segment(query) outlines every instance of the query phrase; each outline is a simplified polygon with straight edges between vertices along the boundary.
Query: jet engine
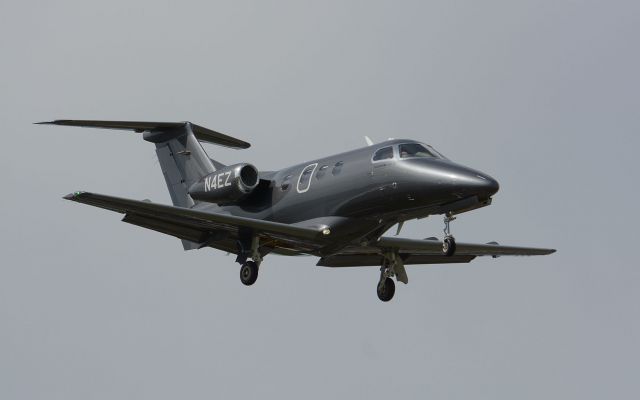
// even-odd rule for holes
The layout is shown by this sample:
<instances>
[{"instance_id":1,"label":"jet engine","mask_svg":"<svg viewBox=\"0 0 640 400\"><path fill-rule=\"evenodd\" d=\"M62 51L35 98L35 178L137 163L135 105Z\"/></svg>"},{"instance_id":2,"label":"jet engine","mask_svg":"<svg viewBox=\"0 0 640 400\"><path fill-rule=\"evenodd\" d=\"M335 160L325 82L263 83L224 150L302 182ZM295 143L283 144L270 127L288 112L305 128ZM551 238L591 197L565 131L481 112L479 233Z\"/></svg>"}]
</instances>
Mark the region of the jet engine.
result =
<instances>
[{"instance_id":1,"label":"jet engine","mask_svg":"<svg viewBox=\"0 0 640 400\"><path fill-rule=\"evenodd\" d=\"M204 177L190 187L189 192L190 196L195 200L199 200L214 203L226 203L238 201L253 191L257 186L259 182L257 169L253 165L246 163L240 163L222 168Z\"/></svg>"}]
</instances>

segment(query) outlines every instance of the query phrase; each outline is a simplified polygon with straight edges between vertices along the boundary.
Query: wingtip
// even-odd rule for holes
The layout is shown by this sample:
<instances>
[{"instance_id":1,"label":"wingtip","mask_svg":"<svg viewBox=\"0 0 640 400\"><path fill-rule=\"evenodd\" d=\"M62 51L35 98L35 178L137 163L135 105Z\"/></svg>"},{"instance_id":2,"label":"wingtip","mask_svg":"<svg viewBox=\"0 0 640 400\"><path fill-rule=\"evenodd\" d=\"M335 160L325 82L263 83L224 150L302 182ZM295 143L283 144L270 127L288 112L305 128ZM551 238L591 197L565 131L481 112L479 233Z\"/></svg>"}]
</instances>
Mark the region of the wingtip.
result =
<instances>
[{"instance_id":1,"label":"wingtip","mask_svg":"<svg viewBox=\"0 0 640 400\"><path fill-rule=\"evenodd\" d=\"M62 119L57 119L50 121L34 122L34 124L45 125L68 125L69 121L70 122L74 120Z\"/></svg>"},{"instance_id":2,"label":"wingtip","mask_svg":"<svg viewBox=\"0 0 640 400\"><path fill-rule=\"evenodd\" d=\"M85 193L87 193L83 191L76 191L63 196L63 199L68 200L73 200Z\"/></svg>"},{"instance_id":3,"label":"wingtip","mask_svg":"<svg viewBox=\"0 0 640 400\"><path fill-rule=\"evenodd\" d=\"M544 248L546 249L540 249L540 253L539 251L538 255L548 255L552 254L556 252L556 249L548 249Z\"/></svg>"}]
</instances>

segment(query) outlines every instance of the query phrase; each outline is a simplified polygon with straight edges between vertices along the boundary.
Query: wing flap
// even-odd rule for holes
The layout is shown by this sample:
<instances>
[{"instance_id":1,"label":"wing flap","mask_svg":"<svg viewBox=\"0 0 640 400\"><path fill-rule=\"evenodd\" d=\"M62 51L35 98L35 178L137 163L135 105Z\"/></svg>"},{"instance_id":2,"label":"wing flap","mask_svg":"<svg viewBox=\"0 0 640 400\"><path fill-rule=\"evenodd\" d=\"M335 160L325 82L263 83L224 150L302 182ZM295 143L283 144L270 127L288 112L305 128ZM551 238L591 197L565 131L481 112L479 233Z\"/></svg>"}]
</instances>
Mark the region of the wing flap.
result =
<instances>
[{"instance_id":1,"label":"wing flap","mask_svg":"<svg viewBox=\"0 0 640 400\"><path fill-rule=\"evenodd\" d=\"M316 265L327 267L350 267L379 266L383 265L384 257L380 254L340 254L321 258ZM474 256L458 256L448 257L440 255L431 255L417 254L409 252L402 252L398 254L402 260L404 265L422 265L439 264L462 263L468 263L476 257Z\"/></svg>"},{"instance_id":2,"label":"wing flap","mask_svg":"<svg viewBox=\"0 0 640 400\"><path fill-rule=\"evenodd\" d=\"M456 248L455 255L476 256L523 256L546 255L554 253L555 249L525 247L513 246L505 246L494 244L456 243ZM417 252L424 254L441 255L442 251L442 242L437 240L422 240L388 237L382 237L376 244L377 247L389 249L397 249Z\"/></svg>"},{"instance_id":3,"label":"wing flap","mask_svg":"<svg viewBox=\"0 0 640 400\"><path fill-rule=\"evenodd\" d=\"M208 235L206 229L195 227L166 220L132 213L127 213L122 220L124 222L169 235L194 243L201 243L206 242Z\"/></svg>"},{"instance_id":4,"label":"wing flap","mask_svg":"<svg viewBox=\"0 0 640 400\"><path fill-rule=\"evenodd\" d=\"M334 267L381 266L385 262L383 254L387 251L395 251L403 261L403 265L416 265L460 263L467 263L479 256L521 256L544 255L554 253L553 249L507 246L495 244L456 243L456 253L450 257L442 255L442 242L437 240L420 240L390 237L382 237L377 242L363 247L351 246L344 249L337 254L321 258L318 262L317 266Z\"/></svg>"}]
</instances>

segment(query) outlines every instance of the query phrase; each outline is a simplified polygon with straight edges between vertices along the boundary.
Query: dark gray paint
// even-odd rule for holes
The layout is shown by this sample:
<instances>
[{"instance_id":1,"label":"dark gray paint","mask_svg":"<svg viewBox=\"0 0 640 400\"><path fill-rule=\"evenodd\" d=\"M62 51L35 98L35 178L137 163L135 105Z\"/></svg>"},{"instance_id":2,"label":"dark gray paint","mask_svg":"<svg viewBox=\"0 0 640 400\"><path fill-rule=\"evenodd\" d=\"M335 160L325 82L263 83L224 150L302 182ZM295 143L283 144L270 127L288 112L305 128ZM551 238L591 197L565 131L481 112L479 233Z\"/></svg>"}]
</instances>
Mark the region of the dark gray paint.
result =
<instances>
[{"instance_id":1,"label":"dark gray paint","mask_svg":"<svg viewBox=\"0 0 640 400\"><path fill-rule=\"evenodd\" d=\"M407 284L407 279L403 264L425 264L443 262L468 262L479 255L539 255L551 253L555 250L502 246L496 243L485 245L460 243L455 253L457 258L442 258L442 242L380 237L390 227L405 220L446 213L450 216L488 205L499 187L498 182L490 176L452 161L442 156L401 158L399 152L400 145L420 143L409 139L392 140L346 152L312 160L279 170L260 174L260 180L246 196L238 198L232 189L234 180L220 179L222 175L238 174L243 164L226 167L210 159L196 138L191 123L186 122L177 127L171 123L146 122L144 139L155 143L160 164L175 208L87 192L77 192L64 198L124 213L126 222L181 238L186 250L211 247L237 254L240 264L252 257L259 264L269 252L289 255L310 254L322 257L317 265L336 266L384 265L397 262L397 278ZM115 127L140 131L140 123L130 122L109 123L66 120L50 124L98 127ZM218 196L217 205L205 199L204 180L216 176ZM381 149L392 149L393 157L378 159L374 155ZM242 147L244 142L225 135L220 143L226 145L234 139ZM190 191L197 194L198 201L193 200Z\"/></svg>"}]
</instances>

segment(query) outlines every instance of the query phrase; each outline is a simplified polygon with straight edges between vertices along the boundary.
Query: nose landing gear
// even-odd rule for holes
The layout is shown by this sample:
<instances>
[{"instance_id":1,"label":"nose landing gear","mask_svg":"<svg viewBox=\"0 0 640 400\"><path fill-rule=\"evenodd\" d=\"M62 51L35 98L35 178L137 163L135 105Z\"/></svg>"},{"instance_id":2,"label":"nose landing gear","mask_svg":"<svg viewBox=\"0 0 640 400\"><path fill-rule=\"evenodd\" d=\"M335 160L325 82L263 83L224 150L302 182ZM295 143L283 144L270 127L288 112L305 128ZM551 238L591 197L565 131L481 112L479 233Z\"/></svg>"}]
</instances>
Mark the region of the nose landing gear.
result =
<instances>
[{"instance_id":1,"label":"nose landing gear","mask_svg":"<svg viewBox=\"0 0 640 400\"><path fill-rule=\"evenodd\" d=\"M445 226L444 230L445 236L443 240L443 245L442 250L444 256L450 257L455 254L456 246L455 238L451 235L450 228L450 222L457 218L450 212L444 215L444 221Z\"/></svg>"}]
</instances>

